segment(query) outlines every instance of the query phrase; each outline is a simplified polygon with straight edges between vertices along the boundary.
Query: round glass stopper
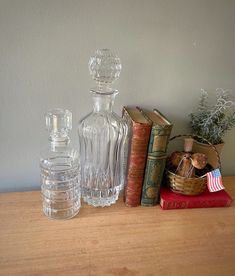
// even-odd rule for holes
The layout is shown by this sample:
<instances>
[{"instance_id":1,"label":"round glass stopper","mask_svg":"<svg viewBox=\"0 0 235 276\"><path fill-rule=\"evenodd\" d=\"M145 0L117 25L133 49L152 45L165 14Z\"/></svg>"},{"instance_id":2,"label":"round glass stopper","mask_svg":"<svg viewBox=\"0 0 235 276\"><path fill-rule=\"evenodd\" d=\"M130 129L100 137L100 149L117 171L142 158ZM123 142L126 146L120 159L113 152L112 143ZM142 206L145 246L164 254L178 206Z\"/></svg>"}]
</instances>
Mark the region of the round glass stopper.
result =
<instances>
[{"instance_id":1,"label":"round glass stopper","mask_svg":"<svg viewBox=\"0 0 235 276\"><path fill-rule=\"evenodd\" d=\"M118 79L120 75L121 69L122 68L120 58L116 55L109 49L98 49L100 50L96 50L95 55L90 57L89 64L89 70L92 77L98 84L98 86L102 86L113 83L114 81Z\"/></svg>"}]
</instances>

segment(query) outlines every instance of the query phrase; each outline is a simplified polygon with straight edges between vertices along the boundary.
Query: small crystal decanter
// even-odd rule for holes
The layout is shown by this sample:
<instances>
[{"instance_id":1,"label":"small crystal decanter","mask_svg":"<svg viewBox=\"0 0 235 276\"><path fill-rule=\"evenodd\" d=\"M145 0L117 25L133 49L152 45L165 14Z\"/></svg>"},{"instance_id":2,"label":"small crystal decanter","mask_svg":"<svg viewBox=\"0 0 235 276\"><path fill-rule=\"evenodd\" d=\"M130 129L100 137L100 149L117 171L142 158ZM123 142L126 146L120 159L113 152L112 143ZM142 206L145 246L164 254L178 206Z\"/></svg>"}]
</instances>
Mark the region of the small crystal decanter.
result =
<instances>
[{"instance_id":1,"label":"small crystal decanter","mask_svg":"<svg viewBox=\"0 0 235 276\"><path fill-rule=\"evenodd\" d=\"M78 158L78 152L69 146L70 140L68 135L70 130L72 129L72 114L70 111L61 109L53 109L46 114L46 126L50 136L49 139L50 143L49 148L42 151L40 160L41 176L41 189L43 205L43 211L46 216L52 219L68 219L73 217L79 212L81 195L80 188L80 174Z\"/></svg>"},{"instance_id":2,"label":"small crystal decanter","mask_svg":"<svg viewBox=\"0 0 235 276\"><path fill-rule=\"evenodd\" d=\"M89 70L92 77L97 83L97 87L91 90L93 101L93 111L79 122L78 131L80 146L81 168L81 178L82 196L85 202L96 207L101 206L108 206L115 203L118 198L120 192L124 186L126 171L126 161L124 149L127 140L127 126L123 119L114 113L112 109L115 97L119 91L110 88L110 84L120 77L121 66L120 59L108 49L96 50L95 56L92 56L89 61Z\"/></svg>"}]
</instances>

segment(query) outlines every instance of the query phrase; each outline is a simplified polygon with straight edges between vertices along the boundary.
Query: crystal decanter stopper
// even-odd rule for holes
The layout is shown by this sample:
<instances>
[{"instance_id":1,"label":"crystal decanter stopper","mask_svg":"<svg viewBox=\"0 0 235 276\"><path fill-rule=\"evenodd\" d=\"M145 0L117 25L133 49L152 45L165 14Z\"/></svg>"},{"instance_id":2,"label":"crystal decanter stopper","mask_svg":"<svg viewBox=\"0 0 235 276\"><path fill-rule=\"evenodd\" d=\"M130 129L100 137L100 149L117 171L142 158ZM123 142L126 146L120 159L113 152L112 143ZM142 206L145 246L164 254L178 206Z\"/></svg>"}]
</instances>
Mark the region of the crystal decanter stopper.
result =
<instances>
[{"instance_id":1,"label":"crystal decanter stopper","mask_svg":"<svg viewBox=\"0 0 235 276\"><path fill-rule=\"evenodd\" d=\"M124 147L126 143L127 135L127 126L123 119L113 112L113 106L115 97L119 92L109 86L119 77L121 69L120 59L108 49L102 49L96 51L94 56L89 59L89 70L92 77L96 82L97 86L90 90L93 101L93 111L83 119L79 123L78 131L80 147L81 167L81 176L82 196L84 201L93 206L108 206L116 202L120 192L123 188L125 180L126 170L126 163L124 151Z\"/></svg>"},{"instance_id":2,"label":"crystal decanter stopper","mask_svg":"<svg viewBox=\"0 0 235 276\"><path fill-rule=\"evenodd\" d=\"M78 158L78 152L70 146L70 142L69 133L72 128L72 113L67 110L57 108L50 111L46 114L46 126L49 133L49 146L41 152L40 164L41 172L41 187L43 206L43 211L46 216L53 219L67 219L73 217L79 212L80 206L80 199L81 195L80 188L80 174Z\"/></svg>"}]
</instances>

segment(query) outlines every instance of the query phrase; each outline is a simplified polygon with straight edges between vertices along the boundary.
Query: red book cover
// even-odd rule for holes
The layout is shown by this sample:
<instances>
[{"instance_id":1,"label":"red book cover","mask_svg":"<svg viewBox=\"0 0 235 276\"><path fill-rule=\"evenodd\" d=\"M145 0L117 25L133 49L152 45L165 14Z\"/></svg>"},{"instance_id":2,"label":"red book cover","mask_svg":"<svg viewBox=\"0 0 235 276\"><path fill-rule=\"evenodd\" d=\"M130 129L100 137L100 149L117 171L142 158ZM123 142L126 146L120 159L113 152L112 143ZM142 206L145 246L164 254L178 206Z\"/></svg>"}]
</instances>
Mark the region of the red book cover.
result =
<instances>
[{"instance_id":1,"label":"red book cover","mask_svg":"<svg viewBox=\"0 0 235 276\"><path fill-rule=\"evenodd\" d=\"M151 122L145 118L141 112L137 108L125 107L123 109L123 117L127 123L129 128L129 150L128 154L127 175L127 179L124 194L124 200L126 205L130 207L134 207L140 205L140 202L142 189L144 174L145 167L147 155L147 151L149 139L151 128Z\"/></svg>"},{"instance_id":2,"label":"red book cover","mask_svg":"<svg viewBox=\"0 0 235 276\"><path fill-rule=\"evenodd\" d=\"M229 207L233 201L229 194L224 190L212 193L207 190L203 193L199 195L195 196L187 196L179 194L177 194L173 192L169 189L165 187L161 187L160 198L160 204L161 208L165 210L174 209L198 208L202 208L223 207Z\"/></svg>"}]
</instances>

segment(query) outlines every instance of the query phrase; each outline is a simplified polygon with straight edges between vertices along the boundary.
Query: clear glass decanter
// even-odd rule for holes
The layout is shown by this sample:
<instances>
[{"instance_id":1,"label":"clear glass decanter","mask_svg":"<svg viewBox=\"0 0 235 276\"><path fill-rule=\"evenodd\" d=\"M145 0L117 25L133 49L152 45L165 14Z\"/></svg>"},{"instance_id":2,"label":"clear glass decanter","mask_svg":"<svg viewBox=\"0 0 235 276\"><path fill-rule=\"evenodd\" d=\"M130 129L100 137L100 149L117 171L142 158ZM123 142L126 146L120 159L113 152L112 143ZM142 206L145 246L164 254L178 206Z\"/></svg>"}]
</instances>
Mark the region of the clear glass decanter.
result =
<instances>
[{"instance_id":1,"label":"clear glass decanter","mask_svg":"<svg viewBox=\"0 0 235 276\"><path fill-rule=\"evenodd\" d=\"M78 132L80 144L81 170L81 178L82 196L85 202L96 207L99 206L108 206L115 203L118 198L120 192L124 186L126 170L126 161L124 149L127 140L127 126L123 119L116 115L112 110L115 98L118 93L117 90L110 88L110 84L114 81L119 78L121 67L120 59L108 49L96 50L95 56L92 56L89 61L89 70L92 77L97 83L97 87L90 90L93 100L93 111L79 122Z\"/></svg>"},{"instance_id":2,"label":"clear glass decanter","mask_svg":"<svg viewBox=\"0 0 235 276\"><path fill-rule=\"evenodd\" d=\"M41 189L43 205L43 211L46 216L52 219L68 219L73 217L79 212L81 195L80 188L80 172L78 158L78 152L69 146L70 143L69 132L72 128L72 114L70 111L61 109L53 109L46 114L46 126L49 133L49 147L41 152L40 164L41 172Z\"/></svg>"}]
</instances>

